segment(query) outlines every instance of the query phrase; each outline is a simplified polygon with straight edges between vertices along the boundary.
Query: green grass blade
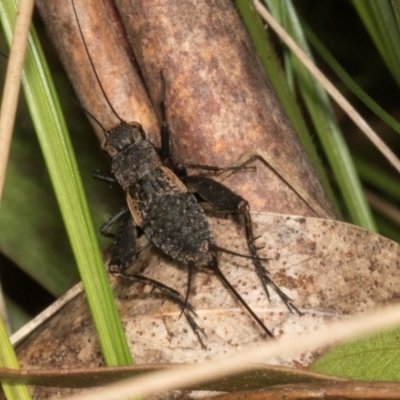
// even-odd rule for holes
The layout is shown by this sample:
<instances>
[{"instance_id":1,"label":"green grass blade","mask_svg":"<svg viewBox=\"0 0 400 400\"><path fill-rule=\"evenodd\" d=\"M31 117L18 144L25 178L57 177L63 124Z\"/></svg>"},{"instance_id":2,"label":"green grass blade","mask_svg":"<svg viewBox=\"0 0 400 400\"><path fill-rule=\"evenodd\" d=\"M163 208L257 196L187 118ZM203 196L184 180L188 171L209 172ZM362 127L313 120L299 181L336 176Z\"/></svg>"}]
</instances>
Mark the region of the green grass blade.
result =
<instances>
[{"instance_id":1,"label":"green grass blade","mask_svg":"<svg viewBox=\"0 0 400 400\"><path fill-rule=\"evenodd\" d=\"M322 57L348 88L378 116L396 132L400 133L400 123L397 121L390 115L371 98L351 77L341 66L317 37L308 26L304 26L307 38L313 47L317 50L318 54Z\"/></svg>"},{"instance_id":2,"label":"green grass blade","mask_svg":"<svg viewBox=\"0 0 400 400\"><path fill-rule=\"evenodd\" d=\"M397 83L400 84L400 35L393 9L388 1L364 0L352 0L353 4L370 35L378 50Z\"/></svg>"},{"instance_id":3,"label":"green grass blade","mask_svg":"<svg viewBox=\"0 0 400 400\"><path fill-rule=\"evenodd\" d=\"M0 249L3 254L55 297L61 296L78 276L76 265L58 206L44 162L41 158L41 153L39 145L34 137L34 129L25 130L26 122L21 122L21 118L26 120L29 116L18 112L16 124L12 141L0 213ZM29 192L29 201L25 194Z\"/></svg>"},{"instance_id":4,"label":"green grass blade","mask_svg":"<svg viewBox=\"0 0 400 400\"><path fill-rule=\"evenodd\" d=\"M396 21L397 25L397 28L400 33L400 2L397 0L391 0L391 3Z\"/></svg>"},{"instance_id":5,"label":"green grass blade","mask_svg":"<svg viewBox=\"0 0 400 400\"><path fill-rule=\"evenodd\" d=\"M366 200L350 153L339 127L333 112L328 95L322 87L313 77L297 58L293 56L293 63L297 76L300 92L303 97L308 110L325 152L336 178L346 205L353 222L358 225L371 230L376 230L376 226L370 209ZM267 2L271 5L270 10L281 10L281 13L286 12L287 14L282 20L287 22L285 29L308 56L312 59L301 25L292 4L289 0L285 1L285 7L282 7L282 2L271 1Z\"/></svg>"},{"instance_id":6,"label":"green grass blade","mask_svg":"<svg viewBox=\"0 0 400 400\"><path fill-rule=\"evenodd\" d=\"M384 236L396 242L400 242L400 235L398 227L398 224L397 224L391 220L385 217L383 217L376 213L375 217L379 228L379 232Z\"/></svg>"},{"instance_id":7,"label":"green grass blade","mask_svg":"<svg viewBox=\"0 0 400 400\"><path fill-rule=\"evenodd\" d=\"M369 160L365 160L357 156L354 160L357 169L360 175L361 179L367 183L372 187L381 191L387 195L391 197L398 202L400 202L400 179L396 178L389 174L384 170L372 164Z\"/></svg>"},{"instance_id":8,"label":"green grass blade","mask_svg":"<svg viewBox=\"0 0 400 400\"><path fill-rule=\"evenodd\" d=\"M105 360L108 365L123 365L130 364L132 360L102 261L88 209L68 134L51 77L35 32L32 27L30 33L23 77L23 85L27 101L40 144L56 195L82 280L94 321ZM10 43L16 8L15 0L0 1L0 16L7 39Z\"/></svg>"},{"instance_id":9,"label":"green grass blade","mask_svg":"<svg viewBox=\"0 0 400 400\"><path fill-rule=\"evenodd\" d=\"M0 319L0 367L4 367L16 369L20 369L20 367L16 356L1 318ZM31 396L27 386L20 384L11 384L6 382L2 382L2 387L5 393L7 400L30 400Z\"/></svg>"},{"instance_id":10,"label":"green grass blade","mask_svg":"<svg viewBox=\"0 0 400 400\"><path fill-rule=\"evenodd\" d=\"M5 304L9 320L10 330L13 333L20 329L32 319L32 316L25 311L22 307L6 296L4 296Z\"/></svg>"},{"instance_id":11,"label":"green grass blade","mask_svg":"<svg viewBox=\"0 0 400 400\"><path fill-rule=\"evenodd\" d=\"M263 66L266 71L271 82L274 87L281 102L287 114L299 136L300 140L312 162L322 182L324 189L335 209L337 216L341 214L331 187L306 125L304 119L291 89L290 89L275 52L271 43L266 33L261 20L251 0L236 0L236 4L241 14L243 20L256 48L258 55Z\"/></svg>"}]
</instances>

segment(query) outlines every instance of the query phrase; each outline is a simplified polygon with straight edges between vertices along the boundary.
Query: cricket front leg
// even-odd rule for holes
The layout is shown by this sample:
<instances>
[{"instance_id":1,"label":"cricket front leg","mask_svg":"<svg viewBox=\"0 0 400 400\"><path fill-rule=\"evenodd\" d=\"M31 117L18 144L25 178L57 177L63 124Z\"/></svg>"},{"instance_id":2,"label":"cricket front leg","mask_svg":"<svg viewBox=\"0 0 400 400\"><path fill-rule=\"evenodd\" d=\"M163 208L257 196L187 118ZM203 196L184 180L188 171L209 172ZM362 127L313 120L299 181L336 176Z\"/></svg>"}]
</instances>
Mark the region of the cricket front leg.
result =
<instances>
[{"instance_id":1,"label":"cricket front leg","mask_svg":"<svg viewBox=\"0 0 400 400\"><path fill-rule=\"evenodd\" d=\"M117 181L113 174L109 172L106 173L106 172L95 171L92 176L93 176L94 179L112 184L117 183Z\"/></svg>"},{"instance_id":2,"label":"cricket front leg","mask_svg":"<svg viewBox=\"0 0 400 400\"><path fill-rule=\"evenodd\" d=\"M123 272L135 262L138 251L137 250L137 228L131 215L128 208L124 207L105 224L101 227L101 233L105 236L111 237L109 231L113 225L119 223L114 239L114 246L109 264L109 270L113 275L117 275L117 272Z\"/></svg>"},{"instance_id":3,"label":"cricket front leg","mask_svg":"<svg viewBox=\"0 0 400 400\"><path fill-rule=\"evenodd\" d=\"M127 214L131 214L128 208L124 207L114 215L106 222L101 226L100 231L101 235L105 237L111 238L115 238L115 234L111 233L112 228L118 224L125 218Z\"/></svg>"}]
</instances>

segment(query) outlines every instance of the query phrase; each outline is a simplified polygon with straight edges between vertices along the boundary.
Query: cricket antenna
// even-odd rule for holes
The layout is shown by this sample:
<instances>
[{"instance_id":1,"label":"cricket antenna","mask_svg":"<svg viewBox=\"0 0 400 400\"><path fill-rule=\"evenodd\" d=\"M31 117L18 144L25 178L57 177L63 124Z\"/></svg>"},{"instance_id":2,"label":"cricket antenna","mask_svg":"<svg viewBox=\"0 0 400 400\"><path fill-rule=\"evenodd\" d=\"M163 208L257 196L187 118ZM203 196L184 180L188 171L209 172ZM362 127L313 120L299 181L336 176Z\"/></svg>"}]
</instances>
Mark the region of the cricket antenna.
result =
<instances>
[{"instance_id":1,"label":"cricket antenna","mask_svg":"<svg viewBox=\"0 0 400 400\"><path fill-rule=\"evenodd\" d=\"M77 101L72 97L66 93L62 93L78 106L94 120L99 126L103 131L107 131L97 118ZM0 55L7 59L9 58L7 55L0 51Z\"/></svg>"},{"instance_id":2,"label":"cricket antenna","mask_svg":"<svg viewBox=\"0 0 400 400\"><path fill-rule=\"evenodd\" d=\"M250 307L245 301L242 297L230 283L223 274L219 268L217 264L217 260L215 258L213 265L211 269L226 287L246 309L253 318L264 331L271 339L275 337L271 331L267 328L261 320Z\"/></svg>"},{"instance_id":3,"label":"cricket antenna","mask_svg":"<svg viewBox=\"0 0 400 400\"><path fill-rule=\"evenodd\" d=\"M99 85L105 99L111 110L121 123L125 122L118 114L112 105L108 98L102 85L99 77L94 65L94 63L91 56L84 38L83 32L81 27L77 13L74 2L74 0L71 0L75 16L82 40L89 60L97 81ZM95 118L93 119L97 122ZM106 131L104 128L102 130ZM92 116L90 113L88 114Z\"/></svg>"},{"instance_id":4,"label":"cricket antenna","mask_svg":"<svg viewBox=\"0 0 400 400\"><path fill-rule=\"evenodd\" d=\"M71 96L64 92L64 95L67 97L74 103L79 107L94 120L103 131L104 133L106 130L105 128L98 119L90 112L77 101Z\"/></svg>"}]
</instances>

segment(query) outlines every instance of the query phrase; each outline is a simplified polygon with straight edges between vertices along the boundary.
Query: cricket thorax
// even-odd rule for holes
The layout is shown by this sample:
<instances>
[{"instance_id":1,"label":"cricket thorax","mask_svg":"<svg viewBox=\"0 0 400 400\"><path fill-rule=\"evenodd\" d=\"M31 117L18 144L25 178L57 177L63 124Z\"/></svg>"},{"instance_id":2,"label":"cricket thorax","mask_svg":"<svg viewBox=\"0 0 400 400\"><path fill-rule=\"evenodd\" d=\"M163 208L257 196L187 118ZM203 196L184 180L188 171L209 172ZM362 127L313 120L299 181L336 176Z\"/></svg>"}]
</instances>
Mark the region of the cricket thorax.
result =
<instances>
[{"instance_id":1,"label":"cricket thorax","mask_svg":"<svg viewBox=\"0 0 400 400\"><path fill-rule=\"evenodd\" d=\"M151 143L145 140L141 140L126 147L115 155L112 160L112 172L117 180L124 190L128 190L133 184L139 181L148 174L162 167L162 164L158 155L155 149Z\"/></svg>"}]
</instances>

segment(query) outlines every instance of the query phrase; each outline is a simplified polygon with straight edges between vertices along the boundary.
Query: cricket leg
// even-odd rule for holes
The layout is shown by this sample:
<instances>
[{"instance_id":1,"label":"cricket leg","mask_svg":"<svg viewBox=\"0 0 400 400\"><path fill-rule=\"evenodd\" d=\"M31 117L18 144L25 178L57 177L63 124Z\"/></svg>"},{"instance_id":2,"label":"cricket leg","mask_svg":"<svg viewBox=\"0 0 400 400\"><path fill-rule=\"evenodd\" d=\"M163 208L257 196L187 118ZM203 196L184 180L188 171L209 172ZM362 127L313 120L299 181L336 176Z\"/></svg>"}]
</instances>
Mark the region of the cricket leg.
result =
<instances>
[{"instance_id":1,"label":"cricket leg","mask_svg":"<svg viewBox=\"0 0 400 400\"><path fill-rule=\"evenodd\" d=\"M108 173L96 171L92 174L93 178L104 182L113 183L117 183L117 181L113 174L112 173Z\"/></svg>"},{"instance_id":2,"label":"cricket leg","mask_svg":"<svg viewBox=\"0 0 400 400\"><path fill-rule=\"evenodd\" d=\"M216 257L214 257L213 262L209 267L219 279L223 284L232 294L242 305L259 325L269 337L274 338L273 334L264 324L247 303L231 284L223 274L221 270L220 270L218 266Z\"/></svg>"},{"instance_id":3,"label":"cricket leg","mask_svg":"<svg viewBox=\"0 0 400 400\"><path fill-rule=\"evenodd\" d=\"M269 294L268 285L274 289L286 306L291 312L295 311L300 313L291 300L274 282L262 265L260 259L257 254L257 249L254 243L256 239L254 235L250 212L250 208L247 201L222 184L209 178L201 176L189 176L182 179L188 189L188 191L195 194L208 203L217 209L236 214L240 214L244 216L244 224L247 242L250 254L258 276L269 299Z\"/></svg>"},{"instance_id":4,"label":"cricket leg","mask_svg":"<svg viewBox=\"0 0 400 400\"><path fill-rule=\"evenodd\" d=\"M303 182L299 178L289 175L285 168L278 163L274 156L259 148L257 148L247 152L241 156L233 166L234 167L238 167L251 162L256 159L259 159L275 172L304 202L309 208L315 212L315 214L321 218L331 218L331 215L320 205L318 201L309 194L304 188ZM236 171L232 169L227 169L214 179L219 182L225 181L225 179Z\"/></svg>"},{"instance_id":5,"label":"cricket leg","mask_svg":"<svg viewBox=\"0 0 400 400\"><path fill-rule=\"evenodd\" d=\"M206 337L206 335L202 328L195 322L194 317L197 316L194 308L185 298L180 295L180 293L170 287L150 278L137 274L128 274L118 269L110 269L110 272L115 276L132 281L142 283L148 285L153 289L160 291L164 295L171 299L180 307L181 311L185 316L191 328L197 337L202 347L205 348L202 338L202 336Z\"/></svg>"},{"instance_id":6,"label":"cricket leg","mask_svg":"<svg viewBox=\"0 0 400 400\"><path fill-rule=\"evenodd\" d=\"M183 177L187 176L186 169L194 169L198 170L199 169L215 173L220 172L225 172L229 171L231 172L242 171L249 172L249 171L253 172L257 169L253 166L245 166L243 165L227 167L219 167L207 165L199 164L182 163L174 164L174 171L179 177Z\"/></svg>"},{"instance_id":7,"label":"cricket leg","mask_svg":"<svg viewBox=\"0 0 400 400\"><path fill-rule=\"evenodd\" d=\"M137 253L136 243L137 241L137 228L129 211L125 206L101 228L101 233L106 232L109 236L109 229L118 222L119 225L114 238L114 245L110 262L109 263L109 269L111 273L116 269L123 271L129 267L135 262Z\"/></svg>"},{"instance_id":8,"label":"cricket leg","mask_svg":"<svg viewBox=\"0 0 400 400\"><path fill-rule=\"evenodd\" d=\"M126 207L124 207L113 216L106 222L104 223L100 229L100 231L101 235L106 237L113 238L116 236L112 233L111 234L111 229L116 225L120 223L126 216L126 215L130 213L129 209Z\"/></svg>"},{"instance_id":9,"label":"cricket leg","mask_svg":"<svg viewBox=\"0 0 400 400\"><path fill-rule=\"evenodd\" d=\"M185 310L188 305L190 305L189 300L190 293L191 289L192 279L193 281L193 276L196 270L196 265L194 261L193 260L189 260L188 265L188 275L187 286L186 295L185 295L183 307L181 307L181 315Z\"/></svg>"},{"instance_id":10,"label":"cricket leg","mask_svg":"<svg viewBox=\"0 0 400 400\"><path fill-rule=\"evenodd\" d=\"M109 270L112 275L132 281L146 284L159 291L173 300L181 309L193 331L197 337L202 347L205 347L200 335L206 336L204 332L197 324L194 319L196 315L195 311L192 305L175 290L157 281L135 273L131 274L126 273L125 270L131 266L136 259L137 251L136 245L137 235L137 228L130 213L124 213L122 209L115 217L116 219L119 215L119 226L116 233L114 247L111 259L109 263Z\"/></svg>"},{"instance_id":11,"label":"cricket leg","mask_svg":"<svg viewBox=\"0 0 400 400\"><path fill-rule=\"evenodd\" d=\"M159 152L160 157L163 162L167 160L170 156L170 148L169 141L170 137L169 126L166 115L165 96L165 82L162 69L160 73L162 87L161 88L161 97L160 106L162 122L161 127L161 148Z\"/></svg>"}]
</instances>

